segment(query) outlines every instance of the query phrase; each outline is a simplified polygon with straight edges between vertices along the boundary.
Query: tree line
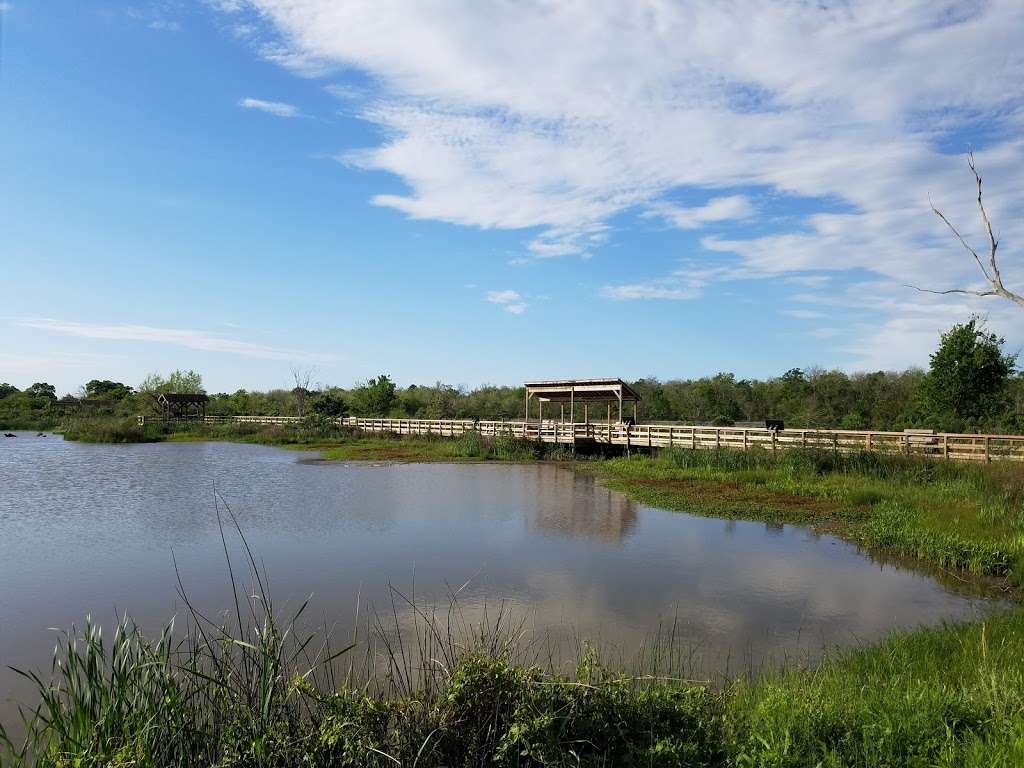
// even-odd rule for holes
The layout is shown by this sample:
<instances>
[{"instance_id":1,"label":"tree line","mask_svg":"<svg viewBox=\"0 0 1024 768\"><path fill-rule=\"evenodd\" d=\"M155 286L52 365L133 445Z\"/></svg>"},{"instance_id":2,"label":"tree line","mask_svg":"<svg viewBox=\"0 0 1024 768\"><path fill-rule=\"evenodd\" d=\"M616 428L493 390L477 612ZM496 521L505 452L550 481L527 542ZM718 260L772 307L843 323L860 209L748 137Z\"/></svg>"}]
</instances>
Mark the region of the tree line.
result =
<instances>
[{"instance_id":1,"label":"tree line","mask_svg":"<svg viewBox=\"0 0 1024 768\"><path fill-rule=\"evenodd\" d=\"M977 317L944 333L927 369L849 374L839 370L793 368L772 379L742 379L728 372L694 379L640 379L630 384L643 397L637 410L640 420L726 425L737 422L779 418L792 427L893 430L924 426L946 431L1024 432L1024 377L1016 370L1016 355L1004 352L1005 341L989 331ZM301 415L315 420L349 415L421 418L515 419L524 416L524 387L487 385L472 389L441 383L400 387L386 374L382 374L350 388L305 385L264 391L244 390L211 394L207 412L212 415ZM90 379L74 397L58 398L54 386L41 381L21 391L10 384L0 384L0 428L53 428L72 415L132 416L151 411L159 392L204 392L201 374L194 371L176 371L166 376L152 374L136 387L109 380Z\"/></svg>"}]
</instances>

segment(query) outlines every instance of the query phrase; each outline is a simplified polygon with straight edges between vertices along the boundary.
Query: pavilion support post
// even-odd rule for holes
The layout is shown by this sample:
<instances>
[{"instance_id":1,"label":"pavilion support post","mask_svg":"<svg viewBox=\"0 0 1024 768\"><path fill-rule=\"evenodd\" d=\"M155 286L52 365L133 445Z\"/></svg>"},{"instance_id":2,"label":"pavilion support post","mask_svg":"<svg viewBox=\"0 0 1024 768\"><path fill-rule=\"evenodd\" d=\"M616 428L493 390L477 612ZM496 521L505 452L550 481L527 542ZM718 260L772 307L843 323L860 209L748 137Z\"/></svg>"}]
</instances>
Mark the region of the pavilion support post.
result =
<instances>
[{"instance_id":1,"label":"pavilion support post","mask_svg":"<svg viewBox=\"0 0 1024 768\"><path fill-rule=\"evenodd\" d=\"M589 425L589 412L588 403L584 403L584 422Z\"/></svg>"},{"instance_id":2,"label":"pavilion support post","mask_svg":"<svg viewBox=\"0 0 1024 768\"><path fill-rule=\"evenodd\" d=\"M574 395L575 389L573 386L570 390L570 422L575 423L574 412Z\"/></svg>"},{"instance_id":3,"label":"pavilion support post","mask_svg":"<svg viewBox=\"0 0 1024 768\"><path fill-rule=\"evenodd\" d=\"M560 403L560 421L563 422L565 421L564 415L565 417L564 408L564 403Z\"/></svg>"},{"instance_id":4,"label":"pavilion support post","mask_svg":"<svg viewBox=\"0 0 1024 768\"><path fill-rule=\"evenodd\" d=\"M529 418L529 411L530 393L528 388L526 392L525 407L525 412L524 421L528 422Z\"/></svg>"},{"instance_id":5,"label":"pavilion support post","mask_svg":"<svg viewBox=\"0 0 1024 768\"><path fill-rule=\"evenodd\" d=\"M621 424L623 420L623 405L622 392L620 387L618 394L618 420Z\"/></svg>"},{"instance_id":6,"label":"pavilion support post","mask_svg":"<svg viewBox=\"0 0 1024 768\"><path fill-rule=\"evenodd\" d=\"M634 423L637 423L638 417L637 418L638 411L637 407L637 403L634 399L633 406L633 417Z\"/></svg>"}]
</instances>

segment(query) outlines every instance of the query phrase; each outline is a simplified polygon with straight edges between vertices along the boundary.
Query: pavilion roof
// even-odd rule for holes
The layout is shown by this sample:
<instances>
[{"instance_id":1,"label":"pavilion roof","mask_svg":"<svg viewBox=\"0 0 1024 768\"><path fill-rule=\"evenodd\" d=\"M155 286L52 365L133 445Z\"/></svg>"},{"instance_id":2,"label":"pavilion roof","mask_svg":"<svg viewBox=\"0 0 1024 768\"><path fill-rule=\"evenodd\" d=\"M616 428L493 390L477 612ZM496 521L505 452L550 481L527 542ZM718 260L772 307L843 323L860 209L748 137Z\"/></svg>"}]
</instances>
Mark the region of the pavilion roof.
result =
<instances>
[{"instance_id":1,"label":"pavilion roof","mask_svg":"<svg viewBox=\"0 0 1024 768\"><path fill-rule=\"evenodd\" d=\"M533 381L525 384L529 396L555 402L605 402L619 399L620 393L624 402L636 402L641 400L641 396L620 378L591 378L587 379L566 379Z\"/></svg>"}]
</instances>

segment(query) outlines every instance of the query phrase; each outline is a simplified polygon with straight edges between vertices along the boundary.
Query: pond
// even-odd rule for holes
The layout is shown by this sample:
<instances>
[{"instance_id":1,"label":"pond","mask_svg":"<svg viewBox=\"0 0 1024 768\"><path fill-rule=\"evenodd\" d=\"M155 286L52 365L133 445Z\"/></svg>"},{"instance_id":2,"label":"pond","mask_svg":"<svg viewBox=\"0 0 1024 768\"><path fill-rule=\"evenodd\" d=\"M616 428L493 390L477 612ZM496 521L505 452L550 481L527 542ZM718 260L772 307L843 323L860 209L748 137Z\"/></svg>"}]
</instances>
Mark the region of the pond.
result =
<instances>
[{"instance_id":1,"label":"pond","mask_svg":"<svg viewBox=\"0 0 1024 768\"><path fill-rule=\"evenodd\" d=\"M108 626L125 610L152 632L183 607L177 595L172 551L188 594L205 610L222 611L232 605L213 498L218 494L229 504L272 581L275 600L295 606L312 593L312 613L348 635L359 603L391 611L391 585L423 604L446 604L448 592L463 585L458 604L471 617L500 606L526 622L531 631L568 642L581 636L628 652L663 626L674 625L676 638L693 651L693 673L704 679L802 655L814 658L824 647L870 641L895 628L973 616L991 603L949 590L929 576L903 566L878 562L847 542L803 528L705 518L647 507L606 489L590 475L550 464L334 464L309 461L313 455L259 446L222 443L169 443L146 445L86 445L23 433L0 442L0 719L10 722L11 699L28 693L6 666L48 666L54 643L53 627L66 628L90 614Z\"/></svg>"}]
</instances>

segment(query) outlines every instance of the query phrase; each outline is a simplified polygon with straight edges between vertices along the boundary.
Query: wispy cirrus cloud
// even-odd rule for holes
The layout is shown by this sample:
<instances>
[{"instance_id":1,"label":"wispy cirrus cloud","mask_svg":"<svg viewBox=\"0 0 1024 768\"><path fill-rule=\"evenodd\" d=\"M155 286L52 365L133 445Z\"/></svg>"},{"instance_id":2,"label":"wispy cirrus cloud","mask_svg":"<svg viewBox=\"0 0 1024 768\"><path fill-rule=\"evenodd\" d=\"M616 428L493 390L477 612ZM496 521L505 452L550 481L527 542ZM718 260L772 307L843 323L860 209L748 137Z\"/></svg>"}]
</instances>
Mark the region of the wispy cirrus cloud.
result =
<instances>
[{"instance_id":1,"label":"wispy cirrus cloud","mask_svg":"<svg viewBox=\"0 0 1024 768\"><path fill-rule=\"evenodd\" d=\"M817 310L801 309L788 309L782 311L782 314L795 319L808 320L822 319L828 316L825 313Z\"/></svg>"},{"instance_id":2,"label":"wispy cirrus cloud","mask_svg":"<svg viewBox=\"0 0 1024 768\"><path fill-rule=\"evenodd\" d=\"M125 341L158 343L210 352L217 352L265 359L295 361L309 360L314 361L330 359L332 356L259 344L245 341L225 335L199 330L167 328L130 324L100 324L66 321L48 318L23 318L16 321L21 327L48 331L85 338L113 341Z\"/></svg>"},{"instance_id":3,"label":"wispy cirrus cloud","mask_svg":"<svg viewBox=\"0 0 1024 768\"><path fill-rule=\"evenodd\" d=\"M687 285L680 285L673 281L654 281L650 282L626 284L602 287L601 294L607 298L619 301L632 300L691 300L700 297L703 293L703 283Z\"/></svg>"},{"instance_id":4,"label":"wispy cirrus cloud","mask_svg":"<svg viewBox=\"0 0 1024 768\"><path fill-rule=\"evenodd\" d=\"M243 108L256 110L279 117L291 118L300 116L302 112L296 107L288 103L264 100L248 97L239 100L238 105Z\"/></svg>"},{"instance_id":5,"label":"wispy cirrus cloud","mask_svg":"<svg viewBox=\"0 0 1024 768\"><path fill-rule=\"evenodd\" d=\"M698 229L709 223L746 219L754 214L755 209L749 198L745 194L711 198L705 205L696 207L684 207L668 203L652 203L644 214L645 218L656 217L679 229Z\"/></svg>"}]
</instances>

